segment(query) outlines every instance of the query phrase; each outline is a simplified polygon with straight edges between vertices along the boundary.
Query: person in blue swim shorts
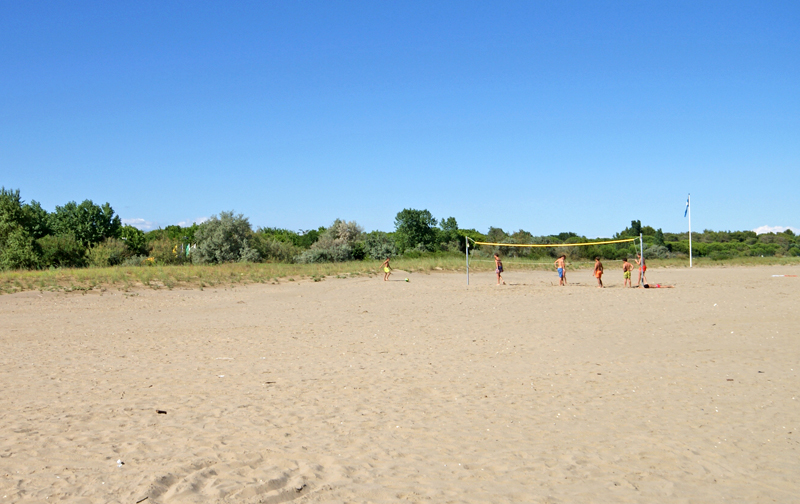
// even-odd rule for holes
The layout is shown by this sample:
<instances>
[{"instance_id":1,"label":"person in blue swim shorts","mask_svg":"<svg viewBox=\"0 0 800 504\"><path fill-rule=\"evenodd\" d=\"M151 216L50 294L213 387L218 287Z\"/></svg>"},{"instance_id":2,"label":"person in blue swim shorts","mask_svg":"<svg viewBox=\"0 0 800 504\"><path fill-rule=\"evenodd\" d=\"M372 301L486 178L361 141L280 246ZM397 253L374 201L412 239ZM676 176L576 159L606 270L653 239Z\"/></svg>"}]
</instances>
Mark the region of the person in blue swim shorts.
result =
<instances>
[{"instance_id":1,"label":"person in blue swim shorts","mask_svg":"<svg viewBox=\"0 0 800 504\"><path fill-rule=\"evenodd\" d=\"M554 263L557 269L560 281L559 284L561 286L565 286L567 282L566 277L566 263L565 265L566 255L561 255Z\"/></svg>"}]
</instances>

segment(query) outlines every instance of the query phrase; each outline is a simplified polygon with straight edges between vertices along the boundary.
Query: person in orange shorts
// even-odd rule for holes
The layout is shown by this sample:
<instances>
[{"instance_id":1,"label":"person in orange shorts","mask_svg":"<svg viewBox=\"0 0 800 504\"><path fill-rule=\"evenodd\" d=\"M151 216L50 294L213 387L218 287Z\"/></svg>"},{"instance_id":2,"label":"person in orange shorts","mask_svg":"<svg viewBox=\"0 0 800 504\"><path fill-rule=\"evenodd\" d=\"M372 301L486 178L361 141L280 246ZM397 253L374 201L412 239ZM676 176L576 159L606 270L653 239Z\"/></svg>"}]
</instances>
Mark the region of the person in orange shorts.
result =
<instances>
[{"instance_id":1,"label":"person in orange shorts","mask_svg":"<svg viewBox=\"0 0 800 504\"><path fill-rule=\"evenodd\" d=\"M599 257L595 257L594 275L597 279L598 284L598 288L604 288L601 278L603 274L603 266L601 262Z\"/></svg>"}]
</instances>

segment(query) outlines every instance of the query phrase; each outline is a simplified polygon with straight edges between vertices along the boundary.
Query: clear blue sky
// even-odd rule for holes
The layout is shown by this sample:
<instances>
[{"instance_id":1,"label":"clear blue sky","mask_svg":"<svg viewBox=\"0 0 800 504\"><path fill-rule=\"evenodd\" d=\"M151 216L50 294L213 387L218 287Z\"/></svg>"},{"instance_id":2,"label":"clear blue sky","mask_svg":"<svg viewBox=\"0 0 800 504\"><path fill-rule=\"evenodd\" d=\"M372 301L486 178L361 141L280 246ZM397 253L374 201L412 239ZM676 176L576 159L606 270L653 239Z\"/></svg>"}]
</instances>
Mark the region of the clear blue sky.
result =
<instances>
[{"instance_id":1,"label":"clear blue sky","mask_svg":"<svg viewBox=\"0 0 800 504\"><path fill-rule=\"evenodd\" d=\"M491 226L542 234L572 231L592 237L612 235L636 219L669 232L685 230L684 210L687 193L692 192L693 229L753 229L760 226L800 226L800 2L600 2L596 1L450 2L409 1L395 2L164 2L24 2L0 1L0 185L21 190L24 200L38 199L48 211L70 200L109 201L120 216L165 226L231 210L247 215L253 225L306 229L330 224L335 218L355 220L367 229L393 230L394 215L404 208L427 208L437 217L455 216L460 226L485 231Z\"/></svg>"}]
</instances>

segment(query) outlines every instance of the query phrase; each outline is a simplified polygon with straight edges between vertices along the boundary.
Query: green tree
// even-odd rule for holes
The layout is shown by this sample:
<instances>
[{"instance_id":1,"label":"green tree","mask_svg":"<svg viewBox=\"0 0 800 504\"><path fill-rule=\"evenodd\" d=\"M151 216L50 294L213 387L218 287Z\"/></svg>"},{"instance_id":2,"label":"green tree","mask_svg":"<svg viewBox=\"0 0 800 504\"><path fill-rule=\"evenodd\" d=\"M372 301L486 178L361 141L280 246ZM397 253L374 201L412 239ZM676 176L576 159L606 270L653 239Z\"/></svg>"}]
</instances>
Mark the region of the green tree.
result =
<instances>
[{"instance_id":1,"label":"green tree","mask_svg":"<svg viewBox=\"0 0 800 504\"><path fill-rule=\"evenodd\" d=\"M33 239L26 227L26 216L24 212L19 190L6 190L3 186L0 190L0 270L17 269L28 269L37 267L39 262Z\"/></svg>"},{"instance_id":2,"label":"green tree","mask_svg":"<svg viewBox=\"0 0 800 504\"><path fill-rule=\"evenodd\" d=\"M437 221L428 210L404 209L396 215L395 222L395 237L397 241L397 246L401 253L408 249L421 248L428 250L433 250L436 239L436 232L435 228Z\"/></svg>"},{"instance_id":3,"label":"green tree","mask_svg":"<svg viewBox=\"0 0 800 504\"><path fill-rule=\"evenodd\" d=\"M131 255L146 255L148 250L146 237L144 232L130 225L123 225L119 231L119 237L125 244Z\"/></svg>"},{"instance_id":4,"label":"green tree","mask_svg":"<svg viewBox=\"0 0 800 504\"><path fill-rule=\"evenodd\" d=\"M79 205L73 201L61 206L57 206L55 212L50 215L50 226L56 234L64 234L73 233L76 239L83 245L87 247L101 242L107 238L116 237L122 224L120 218L115 214L108 202L99 207L90 200L86 200Z\"/></svg>"},{"instance_id":5,"label":"green tree","mask_svg":"<svg viewBox=\"0 0 800 504\"><path fill-rule=\"evenodd\" d=\"M50 234L52 234L49 223L49 215L47 211L42 208L40 202L32 201L28 204L22 205L25 223L25 227L34 239L38 239Z\"/></svg>"},{"instance_id":6,"label":"green tree","mask_svg":"<svg viewBox=\"0 0 800 504\"><path fill-rule=\"evenodd\" d=\"M665 246L664 234L661 228L660 228L655 232L654 243L657 245L661 246Z\"/></svg>"}]
</instances>

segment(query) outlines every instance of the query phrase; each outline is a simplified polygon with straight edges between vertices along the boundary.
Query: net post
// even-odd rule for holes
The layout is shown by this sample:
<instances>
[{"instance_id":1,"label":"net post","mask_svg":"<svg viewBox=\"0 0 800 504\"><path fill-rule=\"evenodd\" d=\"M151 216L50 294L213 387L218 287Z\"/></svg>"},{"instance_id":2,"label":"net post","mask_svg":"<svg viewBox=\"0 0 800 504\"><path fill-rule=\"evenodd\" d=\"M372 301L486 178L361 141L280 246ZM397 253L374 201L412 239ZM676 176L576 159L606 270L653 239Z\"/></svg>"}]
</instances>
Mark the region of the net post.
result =
<instances>
[{"instance_id":1,"label":"net post","mask_svg":"<svg viewBox=\"0 0 800 504\"><path fill-rule=\"evenodd\" d=\"M687 199L688 224L689 226L689 250L690 264L690 268L692 268L692 247L691 224L691 212L690 197L690 193Z\"/></svg>"},{"instance_id":2,"label":"net post","mask_svg":"<svg viewBox=\"0 0 800 504\"><path fill-rule=\"evenodd\" d=\"M469 241L468 237L465 236L465 242L466 248L465 246L466 263L466 267L467 285L469 285Z\"/></svg>"},{"instance_id":3,"label":"net post","mask_svg":"<svg viewBox=\"0 0 800 504\"><path fill-rule=\"evenodd\" d=\"M639 286L643 285L644 279L644 268L645 262L643 244L643 240L642 233L640 233L640 240L641 266L640 264L641 273L639 276Z\"/></svg>"}]
</instances>

